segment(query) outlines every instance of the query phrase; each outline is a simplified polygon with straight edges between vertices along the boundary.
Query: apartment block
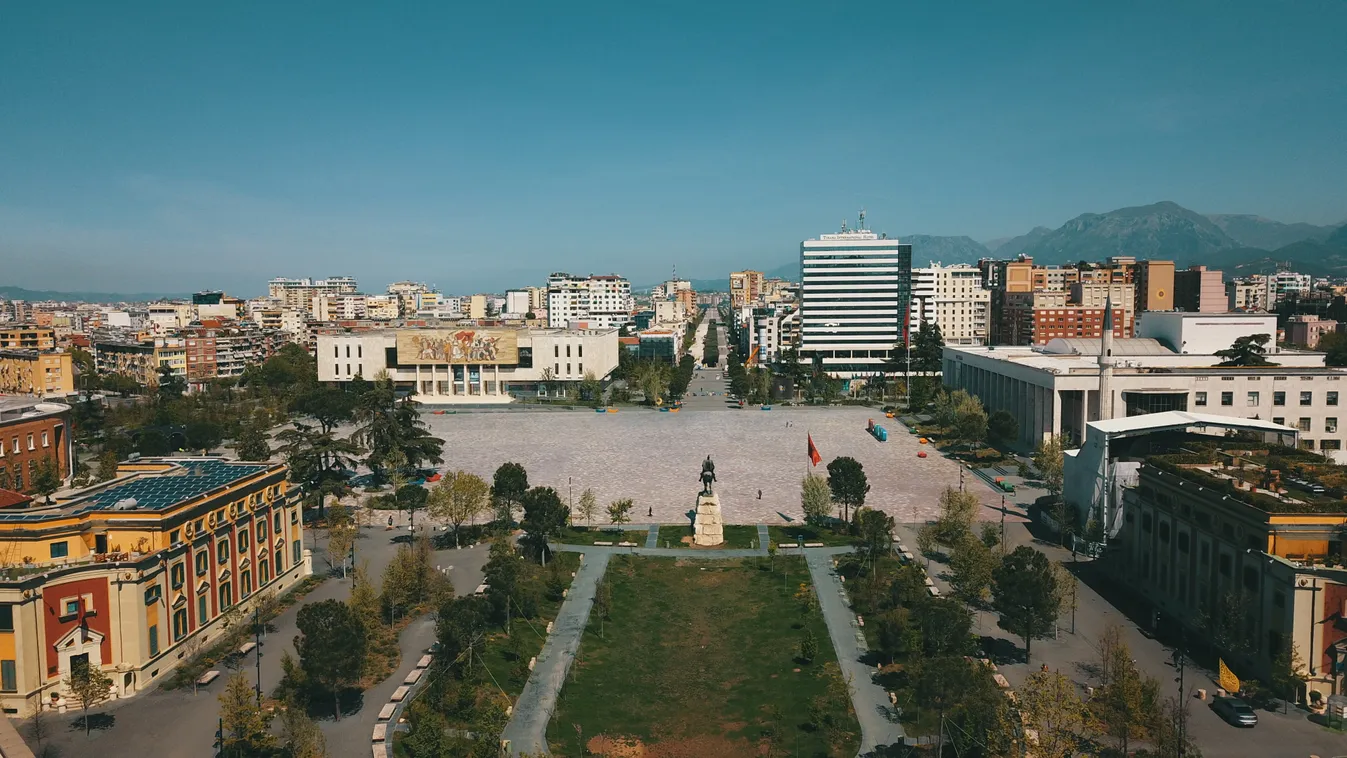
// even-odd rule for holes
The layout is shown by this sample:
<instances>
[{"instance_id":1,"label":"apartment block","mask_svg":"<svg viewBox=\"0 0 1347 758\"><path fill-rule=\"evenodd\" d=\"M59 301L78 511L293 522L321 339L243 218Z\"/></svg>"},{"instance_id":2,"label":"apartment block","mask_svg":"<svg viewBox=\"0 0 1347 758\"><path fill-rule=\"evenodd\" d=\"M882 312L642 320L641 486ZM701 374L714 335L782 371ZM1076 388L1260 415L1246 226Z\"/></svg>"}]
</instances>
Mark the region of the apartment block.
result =
<instances>
[{"instance_id":1,"label":"apartment block","mask_svg":"<svg viewBox=\"0 0 1347 758\"><path fill-rule=\"evenodd\" d=\"M1175 307L1179 310L1200 313L1221 313L1227 311L1228 298L1221 271L1208 269L1205 265L1195 265L1186 270L1175 272Z\"/></svg>"},{"instance_id":2,"label":"apartment block","mask_svg":"<svg viewBox=\"0 0 1347 758\"><path fill-rule=\"evenodd\" d=\"M747 305L760 305L762 300L764 285L764 273L757 271L746 270L746 271L731 272L729 276L729 289L731 301L731 307L736 310Z\"/></svg>"},{"instance_id":3,"label":"apartment block","mask_svg":"<svg viewBox=\"0 0 1347 758\"><path fill-rule=\"evenodd\" d=\"M0 349L0 393L27 394L42 396L63 396L75 392L72 358L69 352L12 349Z\"/></svg>"},{"instance_id":4,"label":"apartment block","mask_svg":"<svg viewBox=\"0 0 1347 758\"><path fill-rule=\"evenodd\" d=\"M358 290L356 278L343 276L317 280L306 278L299 279L275 278L268 283L268 293L271 298L276 299L287 309L310 311L313 298L318 295L329 294L337 295L346 294L356 294Z\"/></svg>"},{"instance_id":5,"label":"apartment block","mask_svg":"<svg viewBox=\"0 0 1347 758\"><path fill-rule=\"evenodd\" d=\"M631 285L627 279L614 275L579 277L562 272L553 274L549 277L547 311L549 328L566 328L574 326L592 329L607 329L618 328L630 322L634 303L631 294Z\"/></svg>"},{"instance_id":6,"label":"apartment block","mask_svg":"<svg viewBox=\"0 0 1347 758\"><path fill-rule=\"evenodd\" d=\"M912 269L912 302L909 319L909 328L914 335L923 322L931 322L939 326L946 344L975 345L986 344L990 314L990 291L982 287L982 275L978 268L967 265L943 266L936 262L930 267Z\"/></svg>"}]
</instances>

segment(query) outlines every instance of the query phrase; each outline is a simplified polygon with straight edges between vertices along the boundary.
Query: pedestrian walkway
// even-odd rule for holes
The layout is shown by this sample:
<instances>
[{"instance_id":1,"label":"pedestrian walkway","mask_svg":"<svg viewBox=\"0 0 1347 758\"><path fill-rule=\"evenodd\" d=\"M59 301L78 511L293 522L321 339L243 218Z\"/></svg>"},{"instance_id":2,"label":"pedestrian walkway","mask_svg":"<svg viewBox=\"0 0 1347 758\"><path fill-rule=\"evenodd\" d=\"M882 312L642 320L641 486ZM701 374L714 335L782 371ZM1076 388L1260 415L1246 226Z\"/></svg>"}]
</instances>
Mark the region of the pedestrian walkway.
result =
<instances>
[{"instance_id":1,"label":"pedestrian walkway","mask_svg":"<svg viewBox=\"0 0 1347 758\"><path fill-rule=\"evenodd\" d=\"M768 553L765 547L754 549L708 549L631 547L579 545L551 543L550 547L555 552L579 552L587 554L596 553L611 554L626 554L656 557L676 557L714 559L741 558L760 556L766 556ZM848 546L844 551L850 551Z\"/></svg>"},{"instance_id":2,"label":"pedestrian walkway","mask_svg":"<svg viewBox=\"0 0 1347 758\"><path fill-rule=\"evenodd\" d=\"M903 727L893 717L893 711L886 692L872 680L872 670L860 660L867 651L867 646L854 614L845 598L842 585L831 563L837 554L851 552L851 547L808 549L804 551L822 613L827 624L830 638L836 651L843 677L848 681L861 731L860 755L869 752L881 745L896 744L904 739Z\"/></svg>"},{"instance_id":3,"label":"pedestrian walkway","mask_svg":"<svg viewBox=\"0 0 1347 758\"><path fill-rule=\"evenodd\" d=\"M765 548L770 545L770 533L767 525L763 524L757 524L758 537L757 544L760 548Z\"/></svg>"},{"instance_id":4,"label":"pedestrian walkway","mask_svg":"<svg viewBox=\"0 0 1347 758\"><path fill-rule=\"evenodd\" d=\"M510 745L511 755L548 755L546 731L567 673L575 657L592 607L598 581L606 571L611 552L586 547L584 558L539 656L535 667L514 707L513 714L501 737Z\"/></svg>"},{"instance_id":5,"label":"pedestrian walkway","mask_svg":"<svg viewBox=\"0 0 1347 758\"><path fill-rule=\"evenodd\" d=\"M648 534L646 545L646 548L657 548L658 546L660 526L659 524L650 524Z\"/></svg>"}]
</instances>

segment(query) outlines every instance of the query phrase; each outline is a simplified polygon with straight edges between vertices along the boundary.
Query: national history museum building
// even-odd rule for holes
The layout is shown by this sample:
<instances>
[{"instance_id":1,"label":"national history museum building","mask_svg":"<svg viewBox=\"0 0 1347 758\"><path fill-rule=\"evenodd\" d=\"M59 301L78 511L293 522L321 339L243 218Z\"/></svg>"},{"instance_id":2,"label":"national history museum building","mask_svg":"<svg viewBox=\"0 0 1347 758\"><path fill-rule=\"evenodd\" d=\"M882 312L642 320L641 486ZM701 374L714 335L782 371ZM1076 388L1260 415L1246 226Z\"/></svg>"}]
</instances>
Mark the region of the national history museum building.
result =
<instances>
[{"instance_id":1,"label":"national history museum building","mask_svg":"<svg viewBox=\"0 0 1347 758\"><path fill-rule=\"evenodd\" d=\"M422 402L434 404L509 403L516 397L557 394L567 385L577 384L589 373L601 381L618 367L618 329L570 329L461 326L457 327L407 328L318 335L316 346L318 377L321 382L347 382L359 377L369 381L386 371L398 390L409 392Z\"/></svg>"}]
</instances>

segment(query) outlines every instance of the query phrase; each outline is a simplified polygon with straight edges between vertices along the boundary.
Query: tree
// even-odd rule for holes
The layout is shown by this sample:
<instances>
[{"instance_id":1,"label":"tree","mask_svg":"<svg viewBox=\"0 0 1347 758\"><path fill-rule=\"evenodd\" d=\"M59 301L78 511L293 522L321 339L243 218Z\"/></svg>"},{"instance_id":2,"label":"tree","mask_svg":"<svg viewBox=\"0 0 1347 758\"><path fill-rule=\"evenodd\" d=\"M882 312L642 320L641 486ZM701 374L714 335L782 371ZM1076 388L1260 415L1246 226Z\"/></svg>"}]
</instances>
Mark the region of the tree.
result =
<instances>
[{"instance_id":1,"label":"tree","mask_svg":"<svg viewBox=\"0 0 1347 758\"><path fill-rule=\"evenodd\" d=\"M1316 349L1326 354L1326 365L1334 367L1340 367L1347 366L1347 333L1335 332L1328 332L1321 337Z\"/></svg>"},{"instance_id":2,"label":"tree","mask_svg":"<svg viewBox=\"0 0 1347 758\"><path fill-rule=\"evenodd\" d=\"M1304 661L1299 652L1298 647L1291 642L1288 636L1278 648L1272 662L1269 683L1273 692L1284 701L1295 702L1299 700L1299 693L1307 678L1307 674Z\"/></svg>"},{"instance_id":3,"label":"tree","mask_svg":"<svg viewBox=\"0 0 1347 758\"><path fill-rule=\"evenodd\" d=\"M180 398L186 392L187 388L184 377L174 373L172 367L161 364L158 368L158 379L156 393L157 402L162 403Z\"/></svg>"},{"instance_id":4,"label":"tree","mask_svg":"<svg viewBox=\"0 0 1347 758\"><path fill-rule=\"evenodd\" d=\"M1147 725L1152 722L1152 715L1147 708L1155 702L1154 692L1148 694L1147 690L1153 690L1159 685L1153 680L1143 680L1134 663L1129 649L1125 642L1120 642L1112 651L1109 682L1101 688L1090 703L1096 715L1106 726L1107 733L1115 738L1121 754L1127 755L1131 739L1142 736Z\"/></svg>"},{"instance_id":5,"label":"tree","mask_svg":"<svg viewBox=\"0 0 1347 758\"><path fill-rule=\"evenodd\" d=\"M141 432L137 441L137 451L144 457L155 457L167 455L172 451L167 437L160 430L151 428Z\"/></svg>"},{"instance_id":6,"label":"tree","mask_svg":"<svg viewBox=\"0 0 1347 758\"><path fill-rule=\"evenodd\" d=\"M611 502L607 509L610 520L613 524L624 524L630 522L630 514L634 506L634 502L630 499L621 499Z\"/></svg>"},{"instance_id":7,"label":"tree","mask_svg":"<svg viewBox=\"0 0 1347 758\"><path fill-rule=\"evenodd\" d=\"M285 750L285 758L327 758L328 754L324 735L320 728L308 715L301 703L288 703L280 712L281 727L281 737Z\"/></svg>"},{"instance_id":8,"label":"tree","mask_svg":"<svg viewBox=\"0 0 1347 758\"><path fill-rule=\"evenodd\" d=\"M987 418L987 438L990 443L998 446L1010 444L1017 439L1019 432L1019 425L1014 416L1004 409L993 411Z\"/></svg>"},{"instance_id":9,"label":"tree","mask_svg":"<svg viewBox=\"0 0 1347 758\"><path fill-rule=\"evenodd\" d=\"M956 407L953 427L953 431L956 437L974 447L987 436L988 426L988 418L980 400L975 396L969 396Z\"/></svg>"},{"instance_id":10,"label":"tree","mask_svg":"<svg viewBox=\"0 0 1347 758\"><path fill-rule=\"evenodd\" d=\"M943 368L943 357L944 339L939 325L932 321L923 320L912 342L912 369L917 372L925 374L931 374L941 372Z\"/></svg>"},{"instance_id":11,"label":"tree","mask_svg":"<svg viewBox=\"0 0 1347 758\"><path fill-rule=\"evenodd\" d=\"M804 663L812 663L818 655L819 651L819 643L812 629L806 628L801 638L799 646L800 658Z\"/></svg>"},{"instance_id":12,"label":"tree","mask_svg":"<svg viewBox=\"0 0 1347 758\"><path fill-rule=\"evenodd\" d=\"M409 514L409 527L414 532L414 520L416 511L425 507L428 500L429 494L425 487L417 484L405 484L398 487L394 493L394 500L399 510Z\"/></svg>"},{"instance_id":13,"label":"tree","mask_svg":"<svg viewBox=\"0 0 1347 758\"><path fill-rule=\"evenodd\" d=\"M53 456L47 455L40 460L32 478L31 485L34 492L43 497L48 505L51 501L51 495L61 487L61 480L57 466Z\"/></svg>"},{"instance_id":14,"label":"tree","mask_svg":"<svg viewBox=\"0 0 1347 758\"><path fill-rule=\"evenodd\" d=\"M208 454L210 450L219 446L223 440L223 431L218 424L207 421L197 420L186 425L185 436L188 448L195 450L201 450L203 455Z\"/></svg>"},{"instance_id":15,"label":"tree","mask_svg":"<svg viewBox=\"0 0 1347 758\"><path fill-rule=\"evenodd\" d=\"M1005 556L993 576L992 593L993 608L1000 614L999 626L1023 639L1026 649L1026 662L1030 660L1032 639L1047 636L1053 629L1060 605L1056 574L1048 558L1042 553L1027 546L1021 546Z\"/></svg>"},{"instance_id":16,"label":"tree","mask_svg":"<svg viewBox=\"0 0 1347 758\"><path fill-rule=\"evenodd\" d=\"M327 562L333 566L340 565L343 579L347 576L346 560L351 554L358 533L350 509L335 499L332 506L327 509Z\"/></svg>"},{"instance_id":17,"label":"tree","mask_svg":"<svg viewBox=\"0 0 1347 758\"><path fill-rule=\"evenodd\" d=\"M442 462L443 441L431 435L428 427L410 396L397 402L391 379L384 375L374 381L374 386L359 398L354 413L358 426L352 437L353 441L367 450L366 462L376 474L382 474L393 458L400 457L404 465L415 469L426 463L437 464Z\"/></svg>"},{"instance_id":18,"label":"tree","mask_svg":"<svg viewBox=\"0 0 1347 758\"><path fill-rule=\"evenodd\" d=\"M579 499L578 506L576 510L577 514L585 519L587 525L592 525L592 519L598 512L598 505L596 495L592 488L586 488L582 493Z\"/></svg>"},{"instance_id":19,"label":"tree","mask_svg":"<svg viewBox=\"0 0 1347 758\"><path fill-rule=\"evenodd\" d=\"M1052 496L1056 498L1061 498L1064 478L1064 451L1063 438L1059 435L1050 435L1039 442L1032 460L1041 480Z\"/></svg>"},{"instance_id":20,"label":"tree","mask_svg":"<svg viewBox=\"0 0 1347 758\"><path fill-rule=\"evenodd\" d=\"M968 533L954 545L950 555L951 583L954 596L971 605L980 605L984 600L993 578L997 562L988 546L981 540Z\"/></svg>"},{"instance_id":21,"label":"tree","mask_svg":"<svg viewBox=\"0 0 1347 758\"><path fill-rule=\"evenodd\" d=\"M848 507L858 508L864 504L866 495L870 488L861 463L850 457L843 456L836 458L828 464L828 483L832 495L832 499L843 506L842 520L849 521Z\"/></svg>"},{"instance_id":22,"label":"tree","mask_svg":"<svg viewBox=\"0 0 1347 758\"><path fill-rule=\"evenodd\" d=\"M527 491L521 501L524 512L524 517L520 524L525 533L521 543L539 557L545 566L548 554L547 540L559 536L569 517L569 510L554 489L549 487L534 487Z\"/></svg>"},{"instance_id":23,"label":"tree","mask_svg":"<svg viewBox=\"0 0 1347 758\"><path fill-rule=\"evenodd\" d=\"M509 522L513 520L513 509L518 506L524 495L529 489L528 479L526 471L522 465L512 462L507 462L498 467L493 476L492 495L497 504L501 507L508 516L505 520L508 529Z\"/></svg>"},{"instance_id":24,"label":"tree","mask_svg":"<svg viewBox=\"0 0 1347 758\"><path fill-rule=\"evenodd\" d=\"M322 516L325 496L342 492L347 486L344 471L354 466L354 458L361 451L352 440L338 438L331 432L323 432L310 425L295 420L291 428L277 433L276 438L281 444L280 449L290 469L289 474L291 481L302 486L307 503L317 505Z\"/></svg>"},{"instance_id":25,"label":"tree","mask_svg":"<svg viewBox=\"0 0 1347 758\"><path fill-rule=\"evenodd\" d=\"M464 471L452 471L444 474L431 492L429 499L429 509L432 516L448 521L453 527L456 549L459 545L459 532L463 523L473 520L487 509L490 488L480 476Z\"/></svg>"},{"instance_id":26,"label":"tree","mask_svg":"<svg viewBox=\"0 0 1347 758\"><path fill-rule=\"evenodd\" d=\"M878 557L888 553L891 549L892 543L892 533L894 526L894 519L885 513L874 508L862 508L857 511L858 530L867 554L871 559L873 572L873 566Z\"/></svg>"},{"instance_id":27,"label":"tree","mask_svg":"<svg viewBox=\"0 0 1347 758\"><path fill-rule=\"evenodd\" d=\"M974 493L957 489L948 485L942 492L939 498L940 513L933 525L932 535L938 543L952 547L960 543L971 531L971 527L981 506L981 502Z\"/></svg>"},{"instance_id":28,"label":"tree","mask_svg":"<svg viewBox=\"0 0 1347 758\"><path fill-rule=\"evenodd\" d=\"M244 426L235 439L233 448L238 459L244 461L266 462L270 459L272 452L269 446L269 439L265 425L255 420Z\"/></svg>"},{"instance_id":29,"label":"tree","mask_svg":"<svg viewBox=\"0 0 1347 758\"><path fill-rule=\"evenodd\" d=\"M300 633L294 640L294 647L299 656L301 669L308 680L330 691L333 697L334 717L341 720L340 695L342 688L358 680L364 665L367 641L362 623L347 605L337 600L330 599L304 605L297 614L296 623Z\"/></svg>"},{"instance_id":30,"label":"tree","mask_svg":"<svg viewBox=\"0 0 1347 758\"><path fill-rule=\"evenodd\" d=\"M269 730L270 716L256 702L254 690L247 677L241 673L236 673L227 680L225 690L219 695L223 747L221 755L241 755L246 756L267 755L274 744L274 739Z\"/></svg>"},{"instance_id":31,"label":"tree","mask_svg":"<svg viewBox=\"0 0 1347 758\"><path fill-rule=\"evenodd\" d=\"M111 450L106 450L99 456L99 464L96 476L98 481L109 481L117 476L117 472L119 461L116 451Z\"/></svg>"},{"instance_id":32,"label":"tree","mask_svg":"<svg viewBox=\"0 0 1347 758\"><path fill-rule=\"evenodd\" d=\"M923 596L914 604L912 612L920 629L923 654L928 657L951 655L965 655L970 651L973 622L972 612L959 602L950 598Z\"/></svg>"},{"instance_id":33,"label":"tree","mask_svg":"<svg viewBox=\"0 0 1347 758\"><path fill-rule=\"evenodd\" d=\"M311 385L293 399L288 407L291 411L311 418L318 423L320 430L325 433L333 432L336 426L353 419L356 406L361 396L356 393L329 385Z\"/></svg>"},{"instance_id":34,"label":"tree","mask_svg":"<svg viewBox=\"0 0 1347 758\"><path fill-rule=\"evenodd\" d=\"M808 472L802 482L801 499L805 522L812 524L820 523L832 515L832 492L828 485L828 478Z\"/></svg>"},{"instance_id":35,"label":"tree","mask_svg":"<svg viewBox=\"0 0 1347 758\"><path fill-rule=\"evenodd\" d=\"M586 370L580 383L579 390L581 399L590 401L597 407L602 404L603 397L602 384L592 370Z\"/></svg>"},{"instance_id":36,"label":"tree","mask_svg":"<svg viewBox=\"0 0 1347 758\"><path fill-rule=\"evenodd\" d=\"M90 724L87 713L91 707L95 707L108 699L113 682L98 668L91 665L85 657L71 660L71 671L64 683L81 710L86 737L90 734Z\"/></svg>"},{"instance_id":37,"label":"tree","mask_svg":"<svg viewBox=\"0 0 1347 758\"><path fill-rule=\"evenodd\" d=\"M1271 341L1271 335L1264 333L1243 336L1236 338L1230 348L1217 351L1213 354L1223 359L1220 366L1236 367L1241 366L1264 366L1275 365L1265 358L1268 343Z\"/></svg>"},{"instance_id":38,"label":"tree","mask_svg":"<svg viewBox=\"0 0 1347 758\"><path fill-rule=\"evenodd\" d=\"M1021 712L1028 726L1036 730L1038 738L1033 754L1045 758L1071 758L1077 754L1077 748L1084 725L1085 708L1081 701L1075 684L1065 676L1057 672L1037 671L1029 675L1019 691Z\"/></svg>"}]
</instances>

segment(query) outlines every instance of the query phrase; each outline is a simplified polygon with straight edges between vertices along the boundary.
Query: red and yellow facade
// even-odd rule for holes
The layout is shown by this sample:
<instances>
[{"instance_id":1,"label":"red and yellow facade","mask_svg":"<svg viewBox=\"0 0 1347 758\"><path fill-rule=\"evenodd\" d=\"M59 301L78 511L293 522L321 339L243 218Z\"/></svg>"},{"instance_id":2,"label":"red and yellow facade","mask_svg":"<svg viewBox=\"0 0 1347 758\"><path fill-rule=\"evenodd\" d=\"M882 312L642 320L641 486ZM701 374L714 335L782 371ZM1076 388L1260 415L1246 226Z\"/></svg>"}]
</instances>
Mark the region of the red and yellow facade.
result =
<instances>
[{"instance_id":1,"label":"red and yellow facade","mask_svg":"<svg viewBox=\"0 0 1347 758\"><path fill-rule=\"evenodd\" d=\"M115 698L135 694L171 672L189 651L218 637L231 608L246 613L260 600L283 592L312 571L304 545L299 500L286 481L287 468L280 464L237 464L214 459L148 459L121 465L117 479L80 492L56 505L0 513L0 704L9 713L29 715L40 702L51 708L69 705L64 683L73 661L83 659L103 670L113 681ZM144 504L122 495L141 491Z\"/></svg>"}]
</instances>

